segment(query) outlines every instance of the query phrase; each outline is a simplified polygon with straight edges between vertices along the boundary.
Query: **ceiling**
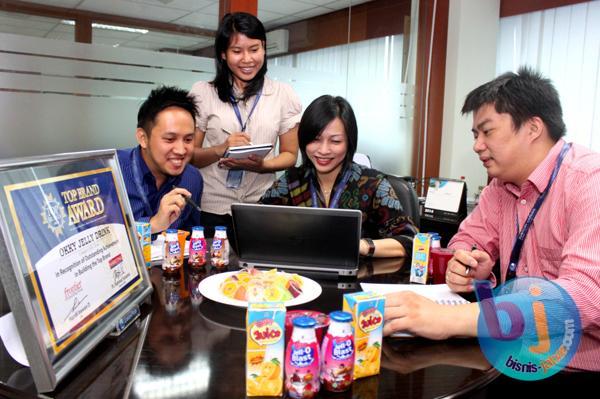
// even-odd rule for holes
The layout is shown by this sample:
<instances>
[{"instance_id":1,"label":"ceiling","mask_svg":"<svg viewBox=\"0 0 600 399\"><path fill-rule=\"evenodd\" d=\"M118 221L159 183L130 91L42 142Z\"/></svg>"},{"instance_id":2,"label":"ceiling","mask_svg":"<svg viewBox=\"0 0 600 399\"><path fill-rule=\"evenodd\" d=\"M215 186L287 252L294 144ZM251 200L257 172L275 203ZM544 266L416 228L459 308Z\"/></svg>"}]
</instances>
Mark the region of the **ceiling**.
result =
<instances>
[{"instance_id":1,"label":"ceiling","mask_svg":"<svg viewBox=\"0 0 600 399\"><path fill-rule=\"evenodd\" d=\"M218 21L219 1L209 0L28 0L27 2L45 5L149 20L212 30L217 30ZM214 38L150 31L146 33L118 31L93 27L92 43L120 47L139 48L158 51L166 49L184 51L192 51L212 45ZM268 31L279 26L353 6L371 0L258 0L258 16ZM74 26L63 23L60 19L0 11L0 32L71 41L74 41Z\"/></svg>"}]
</instances>

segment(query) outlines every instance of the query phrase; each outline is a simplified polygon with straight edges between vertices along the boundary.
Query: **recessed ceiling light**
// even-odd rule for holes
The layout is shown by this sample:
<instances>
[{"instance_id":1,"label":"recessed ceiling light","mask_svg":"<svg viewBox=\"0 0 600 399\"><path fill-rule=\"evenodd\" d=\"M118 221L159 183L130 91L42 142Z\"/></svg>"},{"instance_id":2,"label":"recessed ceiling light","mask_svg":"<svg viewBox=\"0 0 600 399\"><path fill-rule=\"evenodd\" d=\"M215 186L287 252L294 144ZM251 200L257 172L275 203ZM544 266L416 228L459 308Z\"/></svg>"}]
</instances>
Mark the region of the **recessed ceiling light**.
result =
<instances>
[{"instance_id":1,"label":"recessed ceiling light","mask_svg":"<svg viewBox=\"0 0 600 399\"><path fill-rule=\"evenodd\" d=\"M112 25L96 23L92 23L92 28L95 28L109 30L119 31L131 33L147 34L149 31L146 29L142 29L126 27ZM76 21L70 20L62 20L61 22L62 24L74 26Z\"/></svg>"}]
</instances>

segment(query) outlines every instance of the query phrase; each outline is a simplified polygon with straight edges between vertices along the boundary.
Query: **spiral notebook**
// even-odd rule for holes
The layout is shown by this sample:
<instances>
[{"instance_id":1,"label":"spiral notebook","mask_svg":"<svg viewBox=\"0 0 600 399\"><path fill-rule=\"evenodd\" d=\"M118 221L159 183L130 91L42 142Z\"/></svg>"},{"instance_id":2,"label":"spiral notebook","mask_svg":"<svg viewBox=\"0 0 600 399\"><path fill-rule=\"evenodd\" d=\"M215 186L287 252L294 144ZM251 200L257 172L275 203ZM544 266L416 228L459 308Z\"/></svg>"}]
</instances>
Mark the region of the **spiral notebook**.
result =
<instances>
[{"instance_id":1,"label":"spiral notebook","mask_svg":"<svg viewBox=\"0 0 600 399\"><path fill-rule=\"evenodd\" d=\"M465 304L468 304L469 302L456 293L450 290L447 284L424 285L416 284L383 284L361 283L361 287L363 291L370 291L379 293L384 295L389 293L405 291L410 291L423 296L440 304L444 305L453 306ZM393 337L412 337L412 334L405 332L397 332L390 335Z\"/></svg>"}]
</instances>

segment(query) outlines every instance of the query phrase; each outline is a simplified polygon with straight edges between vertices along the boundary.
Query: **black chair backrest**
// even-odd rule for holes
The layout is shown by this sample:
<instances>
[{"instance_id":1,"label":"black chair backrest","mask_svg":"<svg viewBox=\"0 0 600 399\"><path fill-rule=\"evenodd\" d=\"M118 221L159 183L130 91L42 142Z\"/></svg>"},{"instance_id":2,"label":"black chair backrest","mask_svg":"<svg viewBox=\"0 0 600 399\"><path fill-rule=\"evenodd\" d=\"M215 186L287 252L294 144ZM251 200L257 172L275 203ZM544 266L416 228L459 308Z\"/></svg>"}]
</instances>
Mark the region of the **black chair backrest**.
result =
<instances>
[{"instance_id":1,"label":"black chair backrest","mask_svg":"<svg viewBox=\"0 0 600 399\"><path fill-rule=\"evenodd\" d=\"M410 217L417 228L420 228L420 209L417 195L411 184L401 177L392 175L387 175L387 178L397 195L404 211L406 215Z\"/></svg>"}]
</instances>

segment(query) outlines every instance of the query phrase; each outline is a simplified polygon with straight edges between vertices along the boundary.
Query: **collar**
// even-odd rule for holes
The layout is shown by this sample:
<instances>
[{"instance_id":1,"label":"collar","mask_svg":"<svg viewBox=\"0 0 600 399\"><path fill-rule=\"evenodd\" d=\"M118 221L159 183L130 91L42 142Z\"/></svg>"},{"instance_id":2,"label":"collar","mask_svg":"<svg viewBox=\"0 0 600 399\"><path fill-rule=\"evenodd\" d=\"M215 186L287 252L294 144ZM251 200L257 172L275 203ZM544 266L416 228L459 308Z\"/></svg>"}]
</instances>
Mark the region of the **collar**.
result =
<instances>
[{"instance_id":1,"label":"collar","mask_svg":"<svg viewBox=\"0 0 600 399\"><path fill-rule=\"evenodd\" d=\"M147 179L150 176L152 179L152 181L155 181L154 176L153 176L144 159L141 152L142 150L140 145L138 145L134 150L134 154L133 156L137 158L137 162L140 168L141 175L143 179Z\"/></svg>"},{"instance_id":2,"label":"collar","mask_svg":"<svg viewBox=\"0 0 600 399\"><path fill-rule=\"evenodd\" d=\"M512 183L505 183L504 185L508 191L518 197L529 187L534 187L537 191L539 193L543 192L547 185L551 174L561 150L565 142L563 139L559 139L550 150L547 155L529 176L523 186L519 187Z\"/></svg>"}]
</instances>

